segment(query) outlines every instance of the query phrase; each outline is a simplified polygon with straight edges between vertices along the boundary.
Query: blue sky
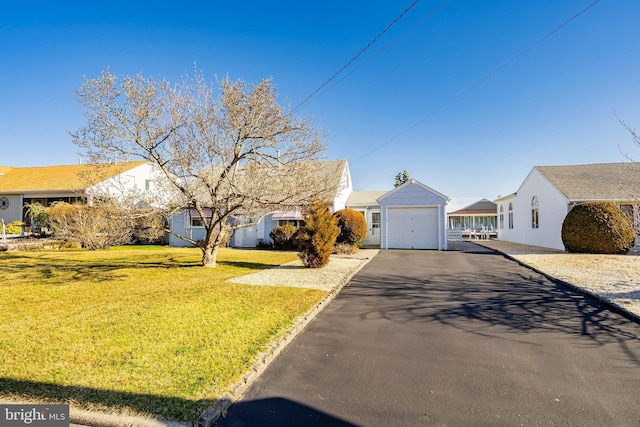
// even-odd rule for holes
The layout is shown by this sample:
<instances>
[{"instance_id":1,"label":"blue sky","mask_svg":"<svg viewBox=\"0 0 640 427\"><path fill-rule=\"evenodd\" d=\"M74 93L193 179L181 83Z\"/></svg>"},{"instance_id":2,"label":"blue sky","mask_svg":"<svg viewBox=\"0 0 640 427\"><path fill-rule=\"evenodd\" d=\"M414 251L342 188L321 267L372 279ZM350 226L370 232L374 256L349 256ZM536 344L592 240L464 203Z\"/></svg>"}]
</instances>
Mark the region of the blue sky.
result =
<instances>
[{"instance_id":1,"label":"blue sky","mask_svg":"<svg viewBox=\"0 0 640 427\"><path fill-rule=\"evenodd\" d=\"M392 189L395 174L404 170L423 183L452 198L452 208L514 192L533 166L625 161L622 151L640 160L640 152L615 115L640 128L640 3L636 0L603 0L454 102L448 103L591 4L594 0L452 0L420 1L335 81L346 78L297 112L302 115L314 115L317 124L327 133L327 159L348 159L356 190ZM347 1L297 2L276 0L233 2L204 1L178 2L4 2L0 8L0 165L31 166L77 163L76 149L67 133L83 123L82 111L74 95L84 76L95 77L108 66L115 75L141 74L177 81L181 75L192 72L194 60L210 81L223 74L253 82L273 77L283 104L295 107L344 65L413 2L407 1Z\"/></svg>"}]
</instances>

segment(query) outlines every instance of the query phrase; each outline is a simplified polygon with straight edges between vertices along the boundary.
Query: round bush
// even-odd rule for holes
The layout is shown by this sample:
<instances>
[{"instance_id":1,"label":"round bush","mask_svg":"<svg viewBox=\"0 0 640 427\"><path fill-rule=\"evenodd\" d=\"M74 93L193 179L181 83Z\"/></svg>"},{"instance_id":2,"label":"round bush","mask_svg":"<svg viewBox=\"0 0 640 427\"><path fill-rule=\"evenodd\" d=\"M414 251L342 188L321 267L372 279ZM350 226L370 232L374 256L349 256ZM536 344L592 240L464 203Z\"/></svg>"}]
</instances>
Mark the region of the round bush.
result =
<instances>
[{"instance_id":1,"label":"round bush","mask_svg":"<svg viewBox=\"0 0 640 427\"><path fill-rule=\"evenodd\" d=\"M563 222L561 235L563 243L567 251L579 253L608 254L626 254L634 247L635 235L631 222L613 202L589 202L574 206Z\"/></svg>"},{"instance_id":2,"label":"round bush","mask_svg":"<svg viewBox=\"0 0 640 427\"><path fill-rule=\"evenodd\" d=\"M362 243L366 237L367 230L365 217L361 212L351 209L344 209L336 212L334 215L338 221L338 226L340 229L340 233L336 239L336 243L344 243L354 245L358 245Z\"/></svg>"}]
</instances>

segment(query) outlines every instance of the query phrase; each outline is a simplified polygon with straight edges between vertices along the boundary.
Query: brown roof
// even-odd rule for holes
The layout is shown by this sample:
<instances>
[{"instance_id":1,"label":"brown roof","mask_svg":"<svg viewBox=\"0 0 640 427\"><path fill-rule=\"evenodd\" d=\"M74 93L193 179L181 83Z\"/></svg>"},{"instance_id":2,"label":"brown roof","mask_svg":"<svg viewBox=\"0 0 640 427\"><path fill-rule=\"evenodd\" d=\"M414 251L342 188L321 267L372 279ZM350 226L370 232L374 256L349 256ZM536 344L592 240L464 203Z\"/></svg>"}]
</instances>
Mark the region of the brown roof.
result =
<instances>
[{"instance_id":1,"label":"brown roof","mask_svg":"<svg viewBox=\"0 0 640 427\"><path fill-rule=\"evenodd\" d=\"M497 204L485 198L478 201L462 209L450 213L447 215L497 215Z\"/></svg>"},{"instance_id":2,"label":"brown roof","mask_svg":"<svg viewBox=\"0 0 640 427\"><path fill-rule=\"evenodd\" d=\"M79 164L75 165L68 165L37 167L8 167L0 166L0 193L15 193L59 191L67 191L76 192L85 189L93 184L88 181L87 176L96 170L96 165ZM98 170L102 181L146 163L142 161L127 163L117 163L109 165L100 165Z\"/></svg>"},{"instance_id":3,"label":"brown roof","mask_svg":"<svg viewBox=\"0 0 640 427\"><path fill-rule=\"evenodd\" d=\"M631 200L640 197L640 164L632 162L626 163L612 163L577 165L561 166L537 166L536 168L544 176L563 194L571 201L624 200Z\"/></svg>"}]
</instances>

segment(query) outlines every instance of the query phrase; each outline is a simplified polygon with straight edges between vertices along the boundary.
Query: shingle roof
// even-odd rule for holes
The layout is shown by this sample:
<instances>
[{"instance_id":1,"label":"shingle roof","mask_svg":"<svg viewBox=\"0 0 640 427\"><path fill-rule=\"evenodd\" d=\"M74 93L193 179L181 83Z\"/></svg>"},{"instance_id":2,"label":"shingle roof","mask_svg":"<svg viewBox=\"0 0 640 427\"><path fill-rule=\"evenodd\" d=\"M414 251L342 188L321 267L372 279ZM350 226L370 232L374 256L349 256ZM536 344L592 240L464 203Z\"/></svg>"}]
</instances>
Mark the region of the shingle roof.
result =
<instances>
[{"instance_id":1,"label":"shingle roof","mask_svg":"<svg viewBox=\"0 0 640 427\"><path fill-rule=\"evenodd\" d=\"M349 207L356 207L377 206L378 204L377 199L389 191L353 191L349 196L346 205Z\"/></svg>"},{"instance_id":2,"label":"shingle roof","mask_svg":"<svg viewBox=\"0 0 640 427\"><path fill-rule=\"evenodd\" d=\"M537 166L536 169L544 176L562 193L571 201L624 200L631 200L640 196L640 164L631 162L627 163L611 163L559 166Z\"/></svg>"},{"instance_id":3,"label":"shingle roof","mask_svg":"<svg viewBox=\"0 0 640 427\"><path fill-rule=\"evenodd\" d=\"M478 201L462 209L450 213L447 215L456 215L489 214L497 214L497 204L485 198Z\"/></svg>"},{"instance_id":4,"label":"shingle roof","mask_svg":"<svg viewBox=\"0 0 640 427\"><path fill-rule=\"evenodd\" d=\"M79 164L77 165L68 165L37 167L0 167L0 193L21 193L39 191L69 191L74 192L86 189L89 185L83 175L94 171L95 165ZM127 163L116 163L112 165L100 165L100 174L107 179L146 163L142 161Z\"/></svg>"}]
</instances>

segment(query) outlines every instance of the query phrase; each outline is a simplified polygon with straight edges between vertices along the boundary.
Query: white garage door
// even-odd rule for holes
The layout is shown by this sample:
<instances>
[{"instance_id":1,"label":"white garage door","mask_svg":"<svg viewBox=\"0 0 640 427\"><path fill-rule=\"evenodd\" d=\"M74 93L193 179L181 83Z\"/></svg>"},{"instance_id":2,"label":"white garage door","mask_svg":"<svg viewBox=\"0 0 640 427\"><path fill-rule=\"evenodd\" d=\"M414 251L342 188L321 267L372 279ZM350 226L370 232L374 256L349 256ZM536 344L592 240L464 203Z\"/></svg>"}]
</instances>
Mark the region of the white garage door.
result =
<instances>
[{"instance_id":1,"label":"white garage door","mask_svg":"<svg viewBox=\"0 0 640 427\"><path fill-rule=\"evenodd\" d=\"M438 234L438 208L388 208L388 225L387 232L389 248L406 249L439 249Z\"/></svg>"}]
</instances>

